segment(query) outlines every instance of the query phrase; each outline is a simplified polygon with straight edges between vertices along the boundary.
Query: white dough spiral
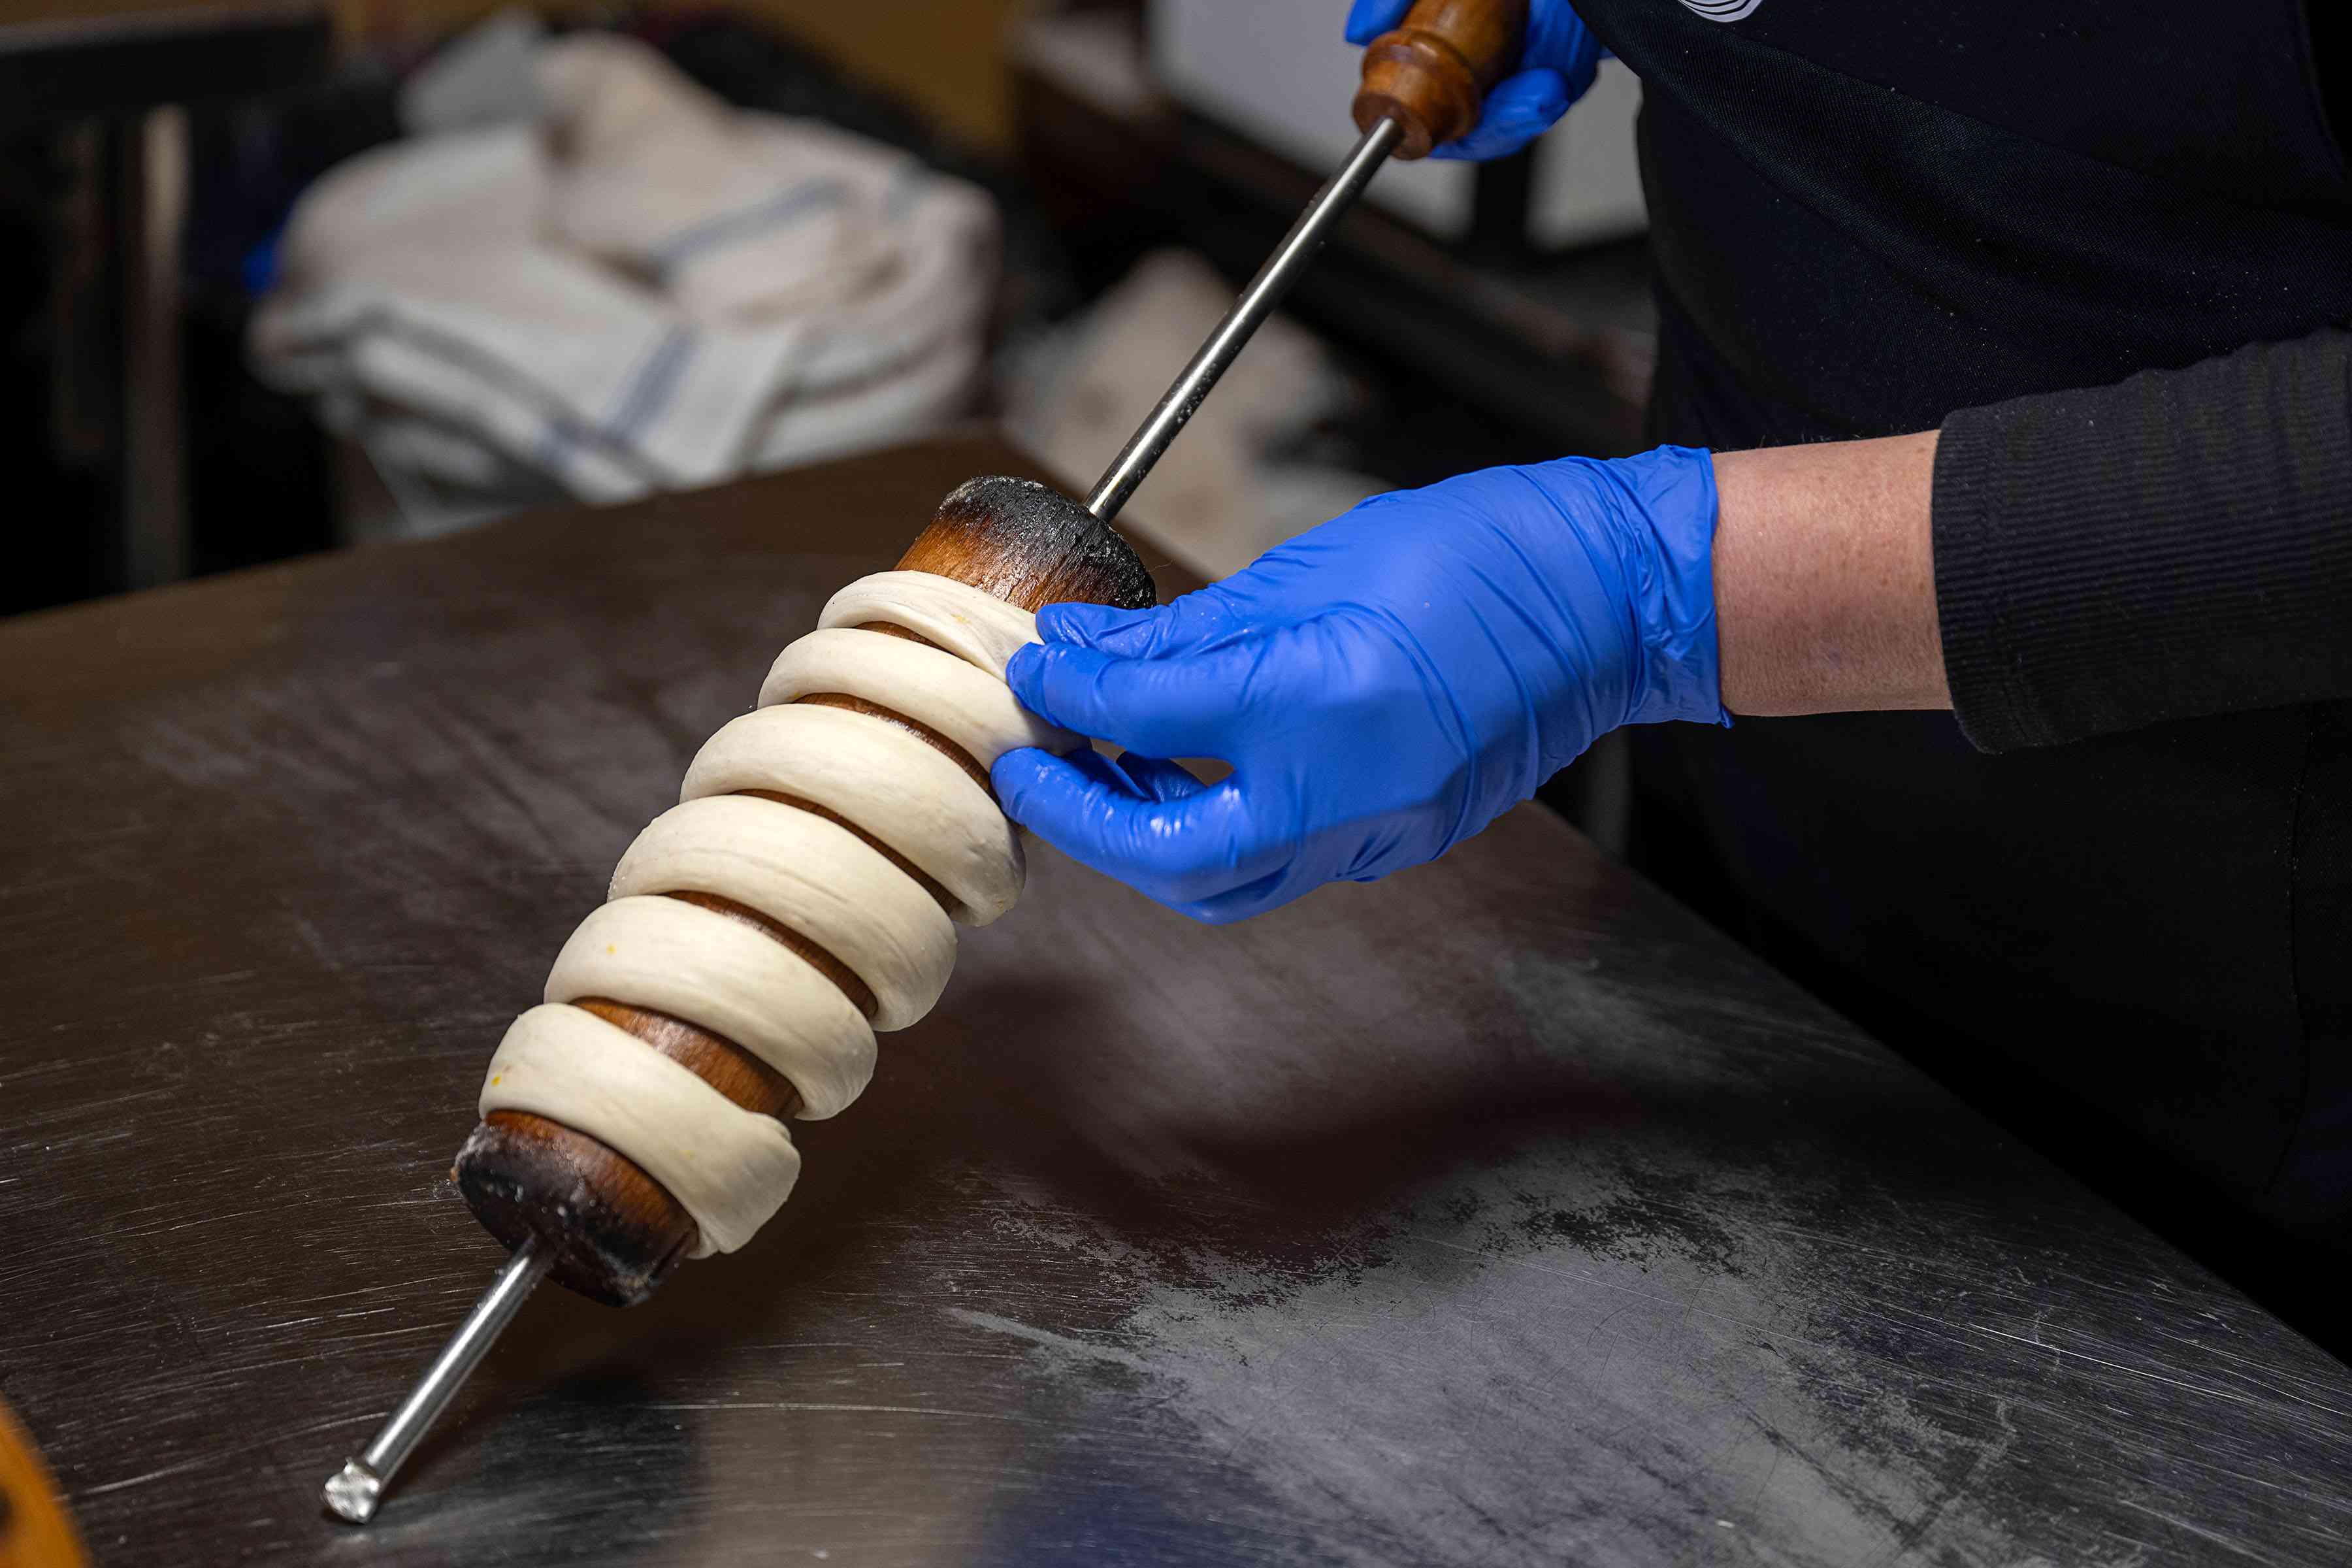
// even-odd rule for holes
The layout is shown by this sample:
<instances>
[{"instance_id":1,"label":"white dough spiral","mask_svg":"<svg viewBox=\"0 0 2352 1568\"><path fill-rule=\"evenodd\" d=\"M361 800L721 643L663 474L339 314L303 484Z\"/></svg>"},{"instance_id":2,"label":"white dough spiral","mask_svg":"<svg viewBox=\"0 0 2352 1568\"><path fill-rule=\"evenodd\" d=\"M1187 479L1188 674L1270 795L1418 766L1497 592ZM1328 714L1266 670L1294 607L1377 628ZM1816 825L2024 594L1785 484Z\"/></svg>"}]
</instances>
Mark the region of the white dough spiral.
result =
<instances>
[{"instance_id":1,"label":"white dough spiral","mask_svg":"<svg viewBox=\"0 0 2352 1568\"><path fill-rule=\"evenodd\" d=\"M640 1165L695 1218L698 1256L741 1247L788 1197L800 1161L781 1121L740 1108L688 1069L572 1002L593 997L667 1014L734 1042L791 1081L807 1119L834 1116L862 1091L874 1069L876 1031L907 1027L936 1003L955 961L953 921L985 925L1015 902L1026 874L1018 837L987 790L933 746L887 719L796 700L820 692L848 695L903 715L961 747L984 768L1015 745L1066 750L1084 742L1024 710L1003 681L1005 659L1035 636L1034 616L970 585L926 574L890 571L854 582L828 603L818 629L784 648L762 687L758 709L719 730L690 764L677 805L647 826L621 858L605 903L577 928L551 972L544 1000L510 1026L490 1065L478 1109L533 1112L596 1139ZM744 921L670 896L709 894L746 907L830 952L875 994L872 1020L806 959ZM906 627L938 647L862 628L877 622ZM827 816L752 791L805 801ZM943 902L897 861L937 886Z\"/></svg>"}]
</instances>

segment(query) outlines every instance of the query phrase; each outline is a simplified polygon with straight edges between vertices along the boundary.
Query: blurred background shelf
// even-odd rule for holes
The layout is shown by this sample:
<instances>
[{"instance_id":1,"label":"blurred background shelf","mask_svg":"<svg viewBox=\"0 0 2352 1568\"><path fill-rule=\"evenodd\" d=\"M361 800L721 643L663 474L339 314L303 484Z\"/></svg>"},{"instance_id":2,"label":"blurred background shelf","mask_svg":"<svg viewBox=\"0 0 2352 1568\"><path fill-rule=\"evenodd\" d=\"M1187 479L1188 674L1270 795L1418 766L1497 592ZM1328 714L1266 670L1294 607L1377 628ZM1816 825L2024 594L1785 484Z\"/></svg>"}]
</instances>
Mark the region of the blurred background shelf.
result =
<instances>
[{"instance_id":1,"label":"blurred background shelf","mask_svg":"<svg viewBox=\"0 0 2352 1568\"><path fill-rule=\"evenodd\" d=\"M0 290L16 328L0 371L0 423L21 509L16 567L0 584L0 612L187 576L199 563L191 529L185 244L191 174L188 106L228 103L321 79L329 66L333 28L320 5L192 5L133 11L80 0L70 5L42 2L0 9Z\"/></svg>"},{"instance_id":2,"label":"blurred background shelf","mask_svg":"<svg viewBox=\"0 0 2352 1568\"><path fill-rule=\"evenodd\" d=\"M0 132L86 116L138 113L160 104L220 101L265 93L316 79L326 68L333 36L332 18L324 5L305 3L117 5L103 0L16 0L0 9Z\"/></svg>"},{"instance_id":3,"label":"blurred background shelf","mask_svg":"<svg viewBox=\"0 0 2352 1568\"><path fill-rule=\"evenodd\" d=\"M403 92L493 11L473 0L341 0L327 5L150 7L34 1L0 9L0 267L5 267L0 426L26 520L0 614L256 563L404 529L401 505L365 456L322 430L314 406L257 379L247 360L249 322L276 277L287 217L306 188L353 155L403 140ZM1154 69L1195 10L1232 11L1232 0L1058 6L750 0L732 8L536 9L532 31L614 30L653 46L693 80L740 109L824 121L986 190L999 211L1003 240L990 373L961 415L1039 426L1041 397L1063 418L1117 343L1121 398L1173 371L1187 304L1252 272L1320 177L1295 127L1240 125L1198 60ZM1253 425L1232 481L1180 494L1173 476L1156 485L1178 531L1200 535L1194 564L1218 571L1359 494L1494 462L1637 448L1654 337L1647 268L1622 206L1632 175L1623 124L1581 140L1575 117L1557 141L1626 166L1583 177L1616 203L1613 234L1563 248L1542 173L1525 158L1477 168L1391 170L1397 184L1451 180L1462 200L1355 214L1290 305L1307 373L1289 417ZM1072 470L1107 459L1123 406L1101 411L1104 434L1063 428ZM1332 68L1352 69L1352 52L1332 41Z\"/></svg>"}]
</instances>

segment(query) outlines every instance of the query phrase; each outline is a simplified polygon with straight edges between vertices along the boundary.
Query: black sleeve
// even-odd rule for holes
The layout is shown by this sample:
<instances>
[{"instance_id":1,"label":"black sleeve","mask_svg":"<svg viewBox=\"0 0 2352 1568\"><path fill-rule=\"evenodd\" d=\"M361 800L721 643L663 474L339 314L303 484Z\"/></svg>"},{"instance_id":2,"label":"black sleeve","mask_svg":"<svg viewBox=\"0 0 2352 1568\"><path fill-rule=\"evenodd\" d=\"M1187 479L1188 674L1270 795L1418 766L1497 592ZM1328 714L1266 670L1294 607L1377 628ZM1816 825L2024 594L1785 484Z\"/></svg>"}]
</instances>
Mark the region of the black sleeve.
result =
<instances>
[{"instance_id":1,"label":"black sleeve","mask_svg":"<svg viewBox=\"0 0 2352 1568\"><path fill-rule=\"evenodd\" d=\"M1934 562L1943 649L1957 715L1969 739L1986 752L2045 745L2179 718L2352 697L2352 333L2330 331L2286 343L2256 345L2182 370L2145 373L2111 387L2029 396L1951 415L1941 431L1933 489Z\"/></svg>"}]
</instances>

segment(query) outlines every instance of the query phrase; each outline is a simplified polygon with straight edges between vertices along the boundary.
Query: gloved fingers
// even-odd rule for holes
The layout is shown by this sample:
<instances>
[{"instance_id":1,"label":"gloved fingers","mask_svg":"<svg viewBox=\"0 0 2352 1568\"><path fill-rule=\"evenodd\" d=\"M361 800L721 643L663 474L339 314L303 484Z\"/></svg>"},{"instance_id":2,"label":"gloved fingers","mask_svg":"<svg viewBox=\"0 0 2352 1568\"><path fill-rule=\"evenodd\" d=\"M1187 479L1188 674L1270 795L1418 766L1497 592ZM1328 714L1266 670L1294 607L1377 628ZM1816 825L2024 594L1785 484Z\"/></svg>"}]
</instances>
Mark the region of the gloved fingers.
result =
<instances>
[{"instance_id":1,"label":"gloved fingers","mask_svg":"<svg viewBox=\"0 0 2352 1568\"><path fill-rule=\"evenodd\" d=\"M1115 764L1138 792L1147 797L1164 802L1183 799L1210 787L1179 763L1129 752L1118 758Z\"/></svg>"},{"instance_id":2,"label":"gloved fingers","mask_svg":"<svg viewBox=\"0 0 2352 1568\"><path fill-rule=\"evenodd\" d=\"M1061 754L1063 760L1091 781L1114 790L1133 790L1136 786L1116 762L1089 744Z\"/></svg>"},{"instance_id":3,"label":"gloved fingers","mask_svg":"<svg viewBox=\"0 0 2352 1568\"><path fill-rule=\"evenodd\" d=\"M1354 0L1346 22L1344 35L1349 43L1360 47L1368 45L1380 36L1398 26L1411 8L1412 0Z\"/></svg>"},{"instance_id":4,"label":"gloved fingers","mask_svg":"<svg viewBox=\"0 0 2352 1568\"><path fill-rule=\"evenodd\" d=\"M1230 646L1202 654L1148 659L1121 658L1087 647L1051 643L1018 648L1004 673L1016 698L1032 711L1056 724L1151 757L1222 755L1231 737L1255 656L1250 645Z\"/></svg>"},{"instance_id":5,"label":"gloved fingers","mask_svg":"<svg viewBox=\"0 0 2352 1568\"><path fill-rule=\"evenodd\" d=\"M1522 61L1528 66L1539 65L1559 71L1566 83L1570 104L1579 100L1591 86L1599 61L1605 52L1599 40L1571 5L1559 0L1537 0L1530 9Z\"/></svg>"},{"instance_id":6,"label":"gloved fingers","mask_svg":"<svg viewBox=\"0 0 2352 1568\"><path fill-rule=\"evenodd\" d=\"M1210 925L1231 925L1281 907L1325 884L1294 875L1289 868L1282 868L1215 896L1170 906L1198 922Z\"/></svg>"},{"instance_id":7,"label":"gloved fingers","mask_svg":"<svg viewBox=\"0 0 2352 1568\"><path fill-rule=\"evenodd\" d=\"M1172 908L1204 924L1225 925L1269 912L1338 880L1375 881L1397 867L1382 862L1368 872L1357 868L1368 859L1391 858L1397 847L1391 836L1359 842L1361 831L1343 829L1317 834L1281 846L1279 853L1240 858L1236 863L1244 867L1266 866L1262 874L1241 880L1230 876L1216 879L1222 885ZM1266 811L1262 800L1246 801L1257 816ZM1402 863L1419 863L1417 855Z\"/></svg>"},{"instance_id":8,"label":"gloved fingers","mask_svg":"<svg viewBox=\"0 0 2352 1568\"><path fill-rule=\"evenodd\" d=\"M1430 155L1436 160L1486 161L1515 153L1541 136L1565 114L1575 98L1559 71L1538 67L1504 79L1487 94L1481 121L1467 135L1435 148Z\"/></svg>"},{"instance_id":9,"label":"gloved fingers","mask_svg":"<svg viewBox=\"0 0 2352 1568\"><path fill-rule=\"evenodd\" d=\"M1087 647L1128 658L1159 658L1192 649L1238 630L1240 616L1231 598L1213 585L1176 598L1166 605L1129 611L1085 602L1062 602L1045 606L1036 616L1039 635L1044 641Z\"/></svg>"},{"instance_id":10,"label":"gloved fingers","mask_svg":"<svg viewBox=\"0 0 2352 1568\"><path fill-rule=\"evenodd\" d=\"M1150 758L1128 752L1114 759L1089 746L1064 754L1064 759L1092 780L1112 789L1132 793L1145 800L1168 802L1183 799L1209 786L1180 764L1166 760Z\"/></svg>"},{"instance_id":11,"label":"gloved fingers","mask_svg":"<svg viewBox=\"0 0 2352 1568\"><path fill-rule=\"evenodd\" d=\"M1232 780L1170 802L1149 798L1130 788L1121 788L1087 763L1024 747L1001 755L991 775L1006 814L1072 858L1174 909L1185 907L1263 877L1283 859L1280 850L1255 844L1247 804Z\"/></svg>"}]
</instances>

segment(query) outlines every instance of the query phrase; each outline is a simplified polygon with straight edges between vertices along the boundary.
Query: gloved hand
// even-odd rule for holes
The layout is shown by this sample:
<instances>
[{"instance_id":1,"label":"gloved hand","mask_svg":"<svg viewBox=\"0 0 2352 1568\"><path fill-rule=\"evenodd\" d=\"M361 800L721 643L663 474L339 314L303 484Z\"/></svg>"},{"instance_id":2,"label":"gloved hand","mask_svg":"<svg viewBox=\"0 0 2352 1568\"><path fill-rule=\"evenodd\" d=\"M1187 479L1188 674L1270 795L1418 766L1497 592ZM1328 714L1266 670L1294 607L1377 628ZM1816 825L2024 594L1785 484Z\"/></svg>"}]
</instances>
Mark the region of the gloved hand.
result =
<instances>
[{"instance_id":1,"label":"gloved hand","mask_svg":"<svg viewBox=\"0 0 2352 1568\"><path fill-rule=\"evenodd\" d=\"M1234 577L1150 610L1057 603L1037 616L1042 643L1019 649L1005 671L1014 693L1038 715L1128 749L1117 763L1087 750L1065 757L1023 748L1000 756L992 778L1005 812L1069 855L1196 919L1221 923L1272 909L1334 879L1366 880L1431 859L1478 831L1616 725L1678 719L1727 723L1719 700L1711 561L1717 498L1708 453L1672 447L1613 463L1580 458L1473 472L1421 490L1382 495L1271 552ZM1220 757L1235 772L1208 786L1166 757Z\"/></svg>"},{"instance_id":2,"label":"gloved hand","mask_svg":"<svg viewBox=\"0 0 2352 1568\"><path fill-rule=\"evenodd\" d=\"M1515 153L1546 132L1591 88L1603 49L1566 0L1531 0L1526 38L1517 71L1500 79L1486 95L1481 122L1467 135L1433 150L1433 158L1485 161ZM1349 42L1361 47L1398 26L1410 9L1412 0L1354 0L1344 32Z\"/></svg>"}]
</instances>

